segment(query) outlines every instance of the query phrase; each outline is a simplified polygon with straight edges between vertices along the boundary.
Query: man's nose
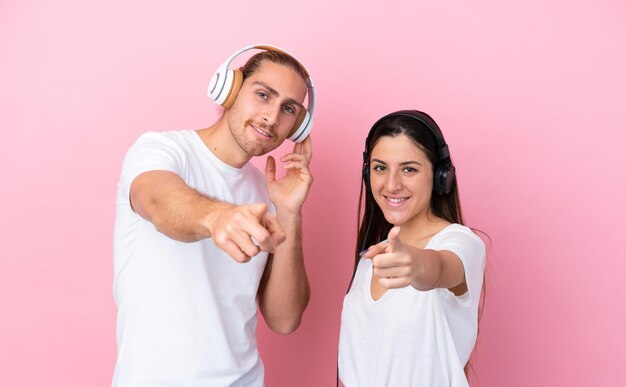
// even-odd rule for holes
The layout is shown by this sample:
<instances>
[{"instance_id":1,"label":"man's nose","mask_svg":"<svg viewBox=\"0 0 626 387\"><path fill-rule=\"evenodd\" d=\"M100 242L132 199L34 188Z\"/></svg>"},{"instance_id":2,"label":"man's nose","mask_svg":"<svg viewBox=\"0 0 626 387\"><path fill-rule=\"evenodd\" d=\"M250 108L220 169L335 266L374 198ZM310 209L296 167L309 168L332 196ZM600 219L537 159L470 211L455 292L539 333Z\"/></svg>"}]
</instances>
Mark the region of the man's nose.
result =
<instances>
[{"instance_id":1,"label":"man's nose","mask_svg":"<svg viewBox=\"0 0 626 387\"><path fill-rule=\"evenodd\" d=\"M268 106L263 112L262 116L264 123L265 123L269 126L273 126L274 125L278 122L278 118L280 110L280 107L278 107L271 105L273 106Z\"/></svg>"}]
</instances>

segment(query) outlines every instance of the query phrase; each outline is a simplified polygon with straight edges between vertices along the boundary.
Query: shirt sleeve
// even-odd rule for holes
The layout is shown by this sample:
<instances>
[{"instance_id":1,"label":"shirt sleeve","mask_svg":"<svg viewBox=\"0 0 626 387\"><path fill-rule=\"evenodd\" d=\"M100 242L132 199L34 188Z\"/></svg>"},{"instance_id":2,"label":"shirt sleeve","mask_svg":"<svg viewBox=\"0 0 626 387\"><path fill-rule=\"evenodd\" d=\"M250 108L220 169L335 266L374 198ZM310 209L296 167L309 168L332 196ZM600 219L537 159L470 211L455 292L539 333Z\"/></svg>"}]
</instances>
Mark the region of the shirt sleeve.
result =
<instances>
[{"instance_id":1,"label":"shirt sleeve","mask_svg":"<svg viewBox=\"0 0 626 387\"><path fill-rule=\"evenodd\" d=\"M120 187L127 198L129 197L131 184L137 176L145 172L156 170L170 171L182 176L184 169L184 154L179 145L162 133L152 132L147 132L139 137L128 151L123 162L120 180Z\"/></svg>"},{"instance_id":2,"label":"shirt sleeve","mask_svg":"<svg viewBox=\"0 0 626 387\"><path fill-rule=\"evenodd\" d=\"M469 291L465 294L455 298L463 306L477 306L479 302L483 281L486 254L484 242L470 229L464 226L451 227L443 233L436 249L450 251L457 255L463 264L466 283ZM448 289L441 289L451 294Z\"/></svg>"}]
</instances>

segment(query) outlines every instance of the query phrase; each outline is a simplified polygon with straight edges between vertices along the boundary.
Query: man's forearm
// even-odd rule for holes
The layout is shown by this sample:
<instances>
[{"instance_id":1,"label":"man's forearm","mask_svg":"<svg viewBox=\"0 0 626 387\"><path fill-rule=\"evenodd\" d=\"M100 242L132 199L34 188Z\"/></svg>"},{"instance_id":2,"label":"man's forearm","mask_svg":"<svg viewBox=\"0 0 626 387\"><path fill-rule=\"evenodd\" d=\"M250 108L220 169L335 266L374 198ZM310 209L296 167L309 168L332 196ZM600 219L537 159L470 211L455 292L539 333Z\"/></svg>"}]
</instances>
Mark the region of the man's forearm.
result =
<instances>
[{"instance_id":1,"label":"man's forearm","mask_svg":"<svg viewBox=\"0 0 626 387\"><path fill-rule=\"evenodd\" d=\"M157 230L173 239L184 242L193 242L212 236L206 220L207 215L219 210L221 206L228 206L228 204L213 200L201 194L185 184L180 177L171 172L161 171L153 171L141 175L136 178L131 189L131 204L137 213L154 224Z\"/></svg>"},{"instance_id":2,"label":"man's forearm","mask_svg":"<svg viewBox=\"0 0 626 387\"><path fill-rule=\"evenodd\" d=\"M303 313L308 303L310 295L309 286L304 264L302 248L302 223L300 214L286 214L277 210L278 220L287 234L287 239L275 249L274 253L270 256L259 295L261 311L269 327L276 332L286 334L293 332L299 325Z\"/></svg>"}]
</instances>

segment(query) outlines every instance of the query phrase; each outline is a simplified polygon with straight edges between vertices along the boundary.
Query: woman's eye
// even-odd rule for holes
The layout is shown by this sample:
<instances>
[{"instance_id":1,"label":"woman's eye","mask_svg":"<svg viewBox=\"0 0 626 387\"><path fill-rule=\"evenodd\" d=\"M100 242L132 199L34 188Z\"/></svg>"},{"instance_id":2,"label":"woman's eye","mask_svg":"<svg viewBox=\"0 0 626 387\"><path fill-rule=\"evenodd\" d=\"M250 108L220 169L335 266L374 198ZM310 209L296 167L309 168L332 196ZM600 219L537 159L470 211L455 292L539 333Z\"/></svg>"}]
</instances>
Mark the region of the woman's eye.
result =
<instances>
[{"instance_id":1,"label":"woman's eye","mask_svg":"<svg viewBox=\"0 0 626 387\"><path fill-rule=\"evenodd\" d=\"M404 170L404 172L411 173L418 171L415 168L411 167L405 167Z\"/></svg>"},{"instance_id":2,"label":"woman's eye","mask_svg":"<svg viewBox=\"0 0 626 387\"><path fill-rule=\"evenodd\" d=\"M375 165L373 168L374 171L384 171L385 169L386 168L382 165Z\"/></svg>"}]
</instances>

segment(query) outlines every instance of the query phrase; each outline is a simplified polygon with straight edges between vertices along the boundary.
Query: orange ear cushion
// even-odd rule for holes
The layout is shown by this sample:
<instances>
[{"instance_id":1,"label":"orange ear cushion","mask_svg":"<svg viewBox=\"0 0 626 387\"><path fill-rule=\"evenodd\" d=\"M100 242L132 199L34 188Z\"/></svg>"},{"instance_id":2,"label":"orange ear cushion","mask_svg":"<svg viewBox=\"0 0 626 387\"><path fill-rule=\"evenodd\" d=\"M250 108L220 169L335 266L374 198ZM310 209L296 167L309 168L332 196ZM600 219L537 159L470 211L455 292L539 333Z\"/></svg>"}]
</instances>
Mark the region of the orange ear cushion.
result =
<instances>
[{"instance_id":1,"label":"orange ear cushion","mask_svg":"<svg viewBox=\"0 0 626 387\"><path fill-rule=\"evenodd\" d=\"M231 88L227 97L222 105L225 110L228 110L232 105L236 99L238 93L241 88L243 81L243 73L239 70L233 70L233 83Z\"/></svg>"},{"instance_id":2,"label":"orange ear cushion","mask_svg":"<svg viewBox=\"0 0 626 387\"><path fill-rule=\"evenodd\" d=\"M306 110L305 109L301 109L297 117L294 125L288 136L289 137L291 137L301 125L304 119L306 114Z\"/></svg>"}]
</instances>

